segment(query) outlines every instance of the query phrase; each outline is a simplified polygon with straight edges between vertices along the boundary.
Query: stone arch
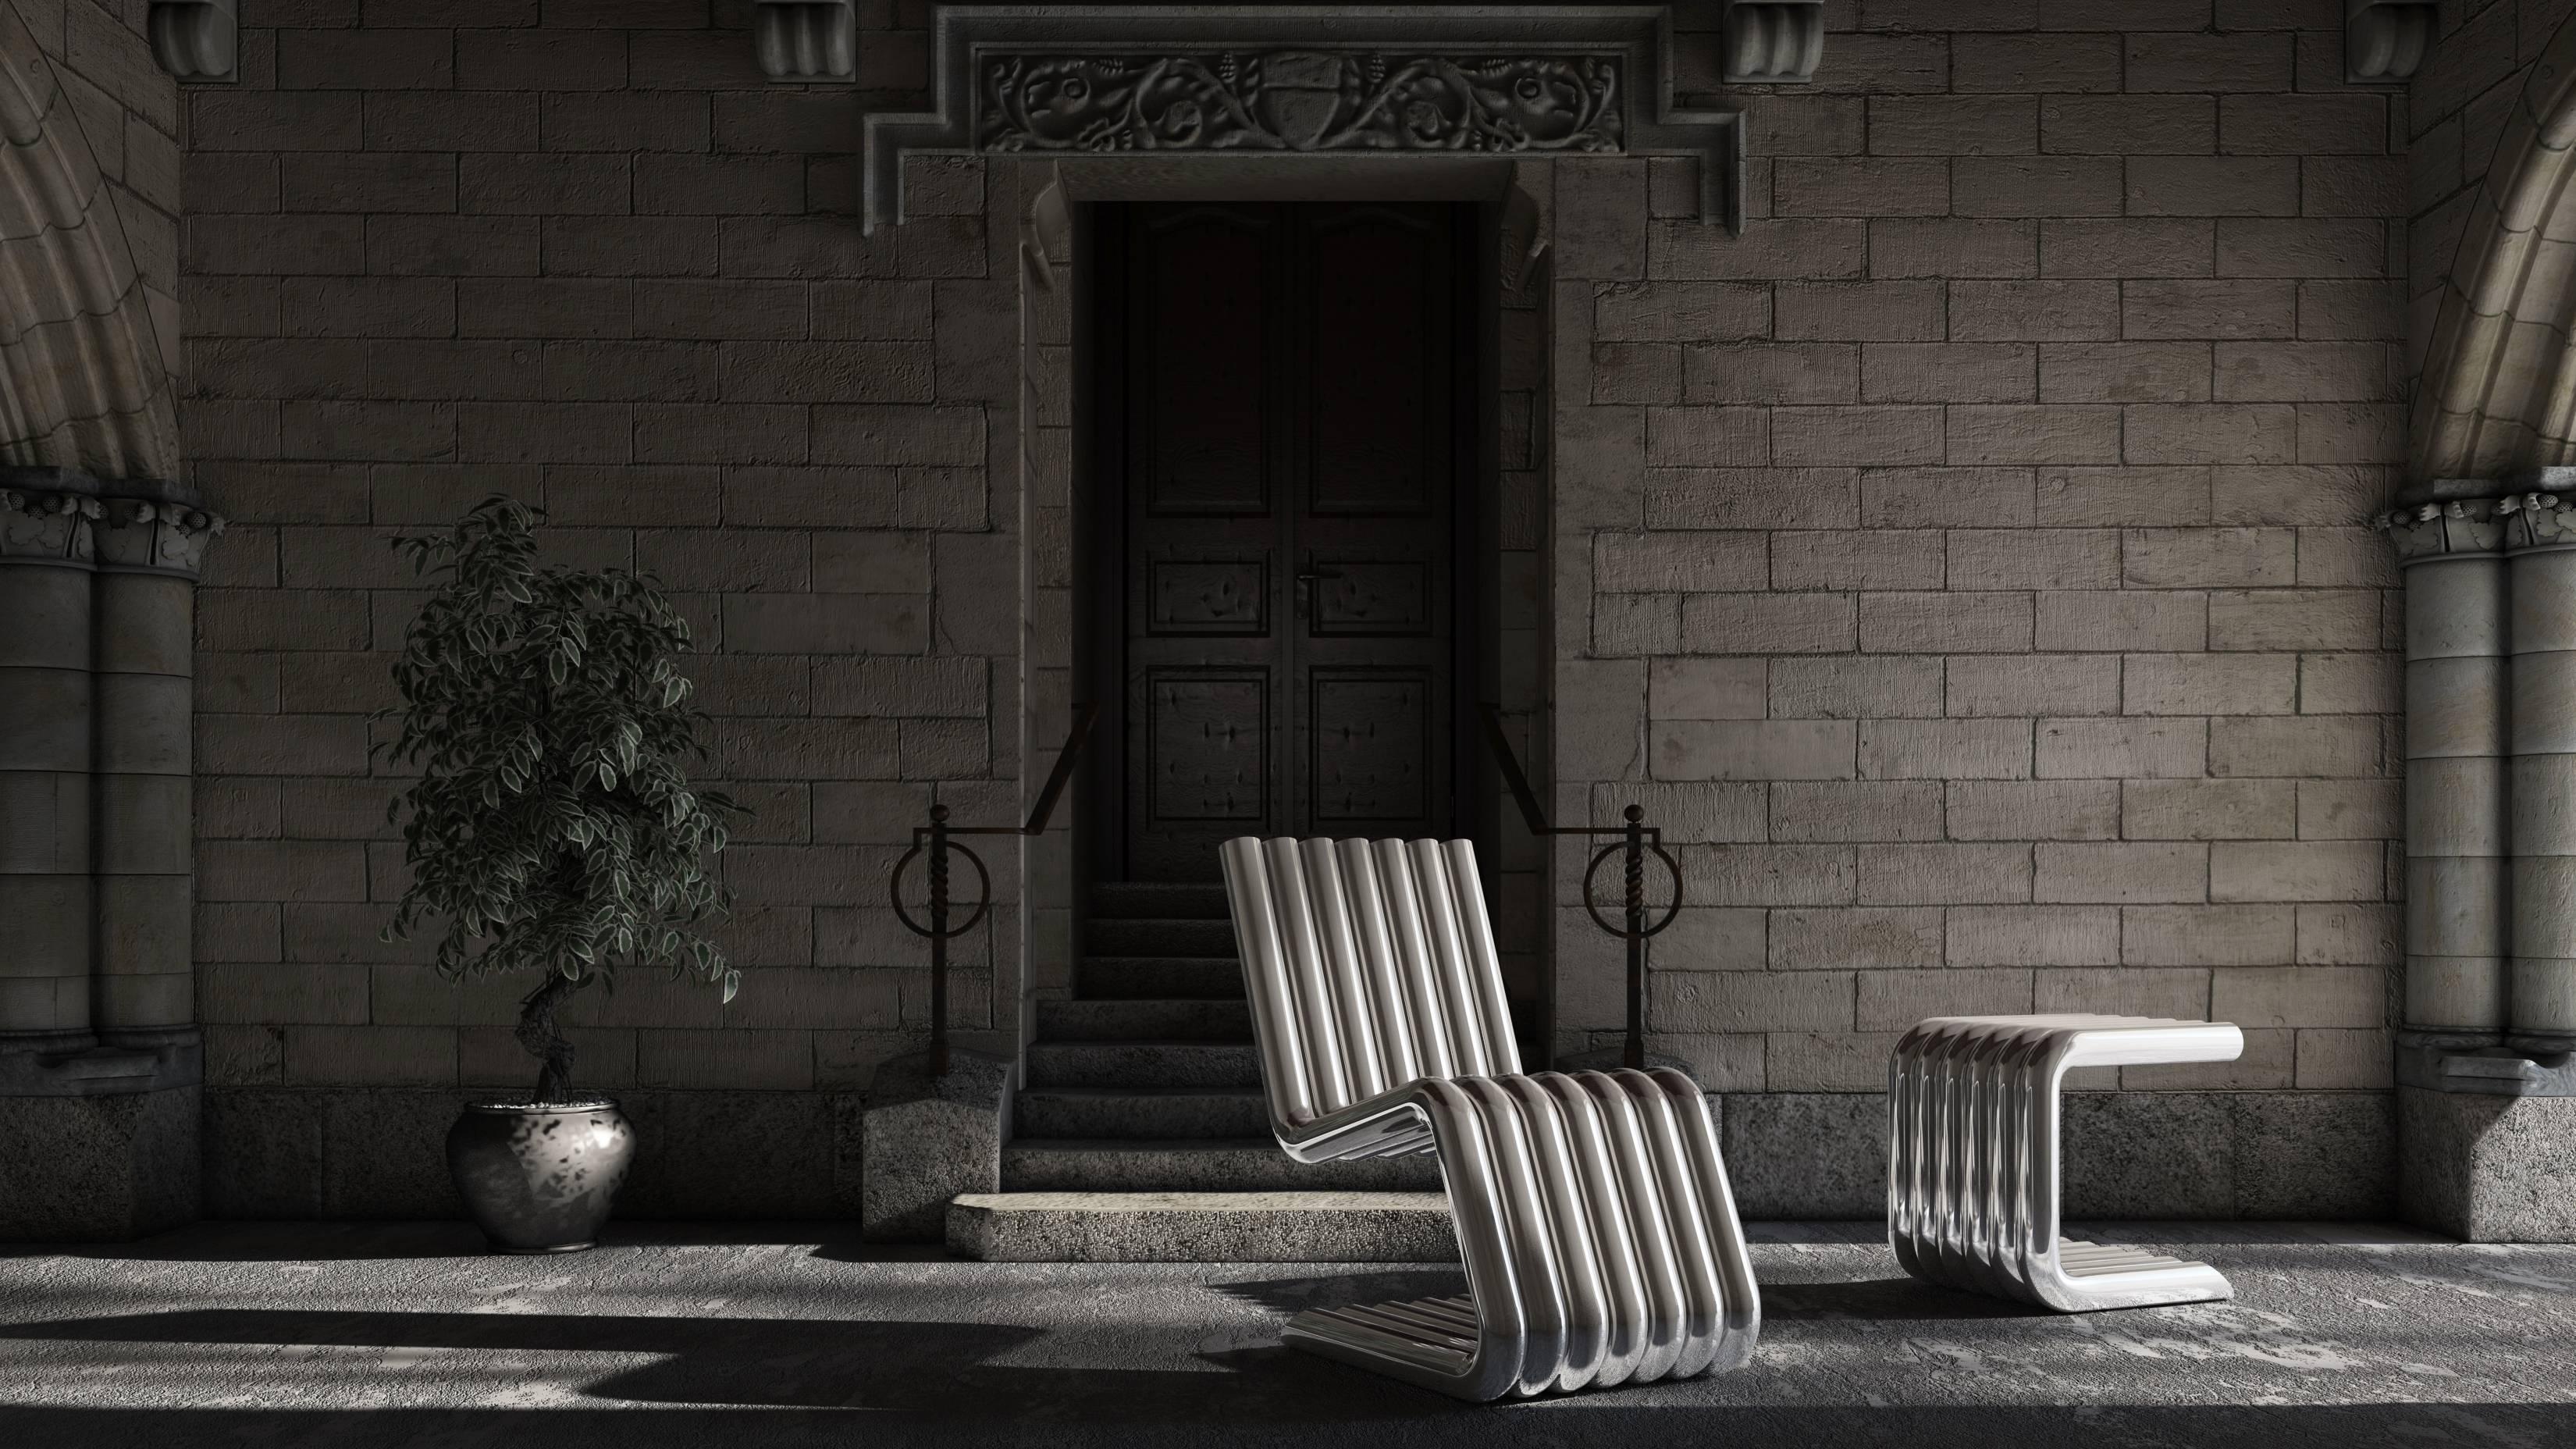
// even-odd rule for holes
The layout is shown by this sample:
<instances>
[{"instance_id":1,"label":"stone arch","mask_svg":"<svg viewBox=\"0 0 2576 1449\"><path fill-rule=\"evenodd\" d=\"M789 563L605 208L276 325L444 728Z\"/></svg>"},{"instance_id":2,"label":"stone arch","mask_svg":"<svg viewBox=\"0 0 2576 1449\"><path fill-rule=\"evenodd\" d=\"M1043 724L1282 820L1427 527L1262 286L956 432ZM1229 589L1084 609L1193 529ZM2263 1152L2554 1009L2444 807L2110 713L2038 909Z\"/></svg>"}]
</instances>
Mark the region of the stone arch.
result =
<instances>
[{"instance_id":1,"label":"stone arch","mask_svg":"<svg viewBox=\"0 0 2576 1449\"><path fill-rule=\"evenodd\" d=\"M2516 98L2472 207L2441 292L2413 410L2412 482L2419 484L2445 478L2488 478L2576 461L2576 18L2556 30Z\"/></svg>"},{"instance_id":2,"label":"stone arch","mask_svg":"<svg viewBox=\"0 0 2576 1449\"><path fill-rule=\"evenodd\" d=\"M52 63L13 5L0 0L0 465L64 468L103 478L176 478L179 452L171 369L115 203Z\"/></svg>"}]
</instances>

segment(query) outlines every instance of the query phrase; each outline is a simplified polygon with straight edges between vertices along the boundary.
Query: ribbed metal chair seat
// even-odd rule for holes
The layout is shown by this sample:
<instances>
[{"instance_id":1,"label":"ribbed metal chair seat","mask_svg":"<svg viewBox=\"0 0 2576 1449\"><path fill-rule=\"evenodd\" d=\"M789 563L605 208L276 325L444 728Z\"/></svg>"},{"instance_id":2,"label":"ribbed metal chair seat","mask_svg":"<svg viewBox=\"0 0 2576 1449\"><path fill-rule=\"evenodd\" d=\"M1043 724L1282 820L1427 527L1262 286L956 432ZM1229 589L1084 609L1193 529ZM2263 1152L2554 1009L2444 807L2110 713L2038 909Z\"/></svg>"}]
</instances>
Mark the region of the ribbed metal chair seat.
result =
<instances>
[{"instance_id":1,"label":"ribbed metal chair seat","mask_svg":"<svg viewBox=\"0 0 2576 1449\"><path fill-rule=\"evenodd\" d=\"M2225 1278L2208 1265L2117 1245L2101 1245L2060 1238L2061 1090L2066 1072L2081 1067L2230 1061L2242 1053L2242 1034L2232 1024L2093 1015L1940 1017L1920 1022L1896 1045L1889 1073L1890 1147L1888 1215L1890 1242L1906 1271L1929 1281L2067 1312L2227 1299L2233 1291Z\"/></svg>"},{"instance_id":2,"label":"ribbed metal chair seat","mask_svg":"<svg viewBox=\"0 0 2576 1449\"><path fill-rule=\"evenodd\" d=\"M1437 1151L1470 1289L1466 1296L1307 1311L1289 1322L1282 1339L1310 1351L1474 1401L1694 1375L1745 1363L1758 1336L1759 1302L1714 1129L1696 1083L1672 1070L1522 1074L1470 842L1259 839L1245 836L1220 848L1275 1134L1290 1156L1305 1162Z\"/></svg>"}]
</instances>

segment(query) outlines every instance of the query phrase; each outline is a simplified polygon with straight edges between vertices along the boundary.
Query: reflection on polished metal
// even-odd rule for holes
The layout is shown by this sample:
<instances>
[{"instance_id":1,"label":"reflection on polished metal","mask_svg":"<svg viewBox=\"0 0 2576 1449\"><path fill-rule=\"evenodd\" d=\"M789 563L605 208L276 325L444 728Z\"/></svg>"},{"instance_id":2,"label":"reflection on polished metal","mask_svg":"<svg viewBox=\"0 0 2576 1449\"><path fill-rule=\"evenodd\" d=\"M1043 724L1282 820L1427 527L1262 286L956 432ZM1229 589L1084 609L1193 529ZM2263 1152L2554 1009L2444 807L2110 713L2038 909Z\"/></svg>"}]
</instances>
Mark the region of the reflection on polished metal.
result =
<instances>
[{"instance_id":1,"label":"reflection on polished metal","mask_svg":"<svg viewBox=\"0 0 2576 1449\"><path fill-rule=\"evenodd\" d=\"M1759 1300L1714 1130L1698 1086L1678 1071L1521 1074L1472 846L1467 841L1261 840L1245 836L1220 847L1275 1134L1289 1155L1305 1163L1437 1151L1468 1281L1468 1296L1312 1310L1293 1318L1282 1335L1288 1344L1472 1401L1685 1377L1744 1364L1759 1332Z\"/></svg>"},{"instance_id":2,"label":"reflection on polished metal","mask_svg":"<svg viewBox=\"0 0 2576 1449\"><path fill-rule=\"evenodd\" d=\"M2060 1091L2066 1073L2074 1068L2229 1061L2242 1052L2242 1033L2233 1024L2093 1015L1938 1017L1920 1023L1899 1041L1890 1063L1889 1237L1902 1266L1923 1280L2068 1312L2228 1299L2233 1289L2213 1267L2129 1247L2060 1239Z\"/></svg>"}]
</instances>

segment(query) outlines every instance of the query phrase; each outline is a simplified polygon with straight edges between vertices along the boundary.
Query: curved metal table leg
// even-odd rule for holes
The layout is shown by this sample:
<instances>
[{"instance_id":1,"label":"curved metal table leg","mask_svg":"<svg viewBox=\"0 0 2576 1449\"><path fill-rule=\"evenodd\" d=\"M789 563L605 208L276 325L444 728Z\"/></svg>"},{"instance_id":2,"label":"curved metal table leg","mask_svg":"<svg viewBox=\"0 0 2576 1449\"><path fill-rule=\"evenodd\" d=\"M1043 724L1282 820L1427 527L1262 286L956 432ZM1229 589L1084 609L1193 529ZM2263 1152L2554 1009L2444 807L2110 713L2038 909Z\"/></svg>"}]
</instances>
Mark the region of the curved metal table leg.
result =
<instances>
[{"instance_id":1,"label":"curved metal table leg","mask_svg":"<svg viewBox=\"0 0 2576 1449\"><path fill-rule=\"evenodd\" d=\"M2065 1312L2227 1299L2233 1288L2213 1267L2129 1247L2088 1243L2060 1237L2060 1094L2066 1073L2076 1068L2234 1060L2242 1051L2242 1034L2233 1024L2124 1017L2067 1015L1935 1018L1921 1023L1900 1040L1890 1060L1888 1226L1891 1245L1905 1270L1925 1280Z\"/></svg>"}]
</instances>

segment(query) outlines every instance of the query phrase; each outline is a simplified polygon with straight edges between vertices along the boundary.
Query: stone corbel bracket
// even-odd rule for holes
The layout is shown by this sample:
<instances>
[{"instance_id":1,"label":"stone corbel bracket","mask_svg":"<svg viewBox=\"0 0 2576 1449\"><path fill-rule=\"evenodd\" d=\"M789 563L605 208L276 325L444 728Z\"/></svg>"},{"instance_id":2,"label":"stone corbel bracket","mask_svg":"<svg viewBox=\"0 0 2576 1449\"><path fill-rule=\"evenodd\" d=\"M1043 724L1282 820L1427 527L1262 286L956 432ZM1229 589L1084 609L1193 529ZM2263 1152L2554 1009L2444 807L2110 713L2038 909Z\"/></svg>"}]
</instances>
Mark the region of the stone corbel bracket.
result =
<instances>
[{"instance_id":1,"label":"stone corbel bracket","mask_svg":"<svg viewBox=\"0 0 2576 1449\"><path fill-rule=\"evenodd\" d=\"M149 0L147 25L153 56L162 70L185 82L232 82L238 79L238 22L235 0Z\"/></svg>"},{"instance_id":2,"label":"stone corbel bracket","mask_svg":"<svg viewBox=\"0 0 2576 1449\"><path fill-rule=\"evenodd\" d=\"M1359 167L1403 160L1541 158L1551 156L1687 156L1699 160L1701 220L1741 229L1743 131L1740 112L1679 110L1673 102L1673 30L1670 6L1411 8L1384 6L1071 6L939 6L933 24L934 111L868 115L863 130L863 224L867 230L903 222L902 167L909 154L1104 156L1185 165L1192 158L1310 157Z\"/></svg>"},{"instance_id":3,"label":"stone corbel bracket","mask_svg":"<svg viewBox=\"0 0 2576 1449\"><path fill-rule=\"evenodd\" d=\"M1729 84L1778 84L1811 82L1822 56L1825 32L1823 0L1727 0L1723 22L1723 80Z\"/></svg>"},{"instance_id":4,"label":"stone corbel bracket","mask_svg":"<svg viewBox=\"0 0 2576 1449\"><path fill-rule=\"evenodd\" d=\"M2346 0L2347 25L2346 38L2347 81L2357 83L2403 83L2415 75L2431 47L2437 32L2437 5L2426 0Z\"/></svg>"},{"instance_id":5,"label":"stone corbel bracket","mask_svg":"<svg viewBox=\"0 0 2576 1449\"><path fill-rule=\"evenodd\" d=\"M853 0L756 0L752 11L755 52L763 71L772 81L798 83L855 79L857 67L857 22Z\"/></svg>"}]
</instances>

